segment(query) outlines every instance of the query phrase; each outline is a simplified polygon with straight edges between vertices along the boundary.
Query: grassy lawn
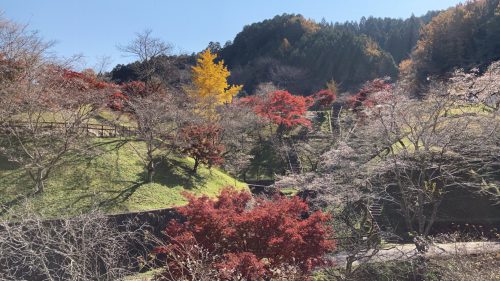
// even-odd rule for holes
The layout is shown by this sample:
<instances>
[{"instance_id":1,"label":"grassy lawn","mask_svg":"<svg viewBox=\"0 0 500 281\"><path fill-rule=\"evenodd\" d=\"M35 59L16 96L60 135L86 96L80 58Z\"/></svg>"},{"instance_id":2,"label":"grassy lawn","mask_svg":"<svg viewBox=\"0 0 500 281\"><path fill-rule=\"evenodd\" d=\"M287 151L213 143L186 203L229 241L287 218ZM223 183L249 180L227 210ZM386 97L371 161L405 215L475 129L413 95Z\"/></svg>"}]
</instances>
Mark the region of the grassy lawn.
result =
<instances>
[{"instance_id":1,"label":"grassy lawn","mask_svg":"<svg viewBox=\"0 0 500 281\"><path fill-rule=\"evenodd\" d=\"M91 120L91 123L104 124L109 124L110 122L118 124L122 126L132 127L136 127L137 125L136 121L128 114L124 113L117 112L107 109L104 109L100 110L97 116Z\"/></svg>"},{"instance_id":2,"label":"grassy lawn","mask_svg":"<svg viewBox=\"0 0 500 281\"><path fill-rule=\"evenodd\" d=\"M291 197L295 196L299 193L300 189L292 188L283 188L279 190L285 195Z\"/></svg>"},{"instance_id":3,"label":"grassy lawn","mask_svg":"<svg viewBox=\"0 0 500 281\"><path fill-rule=\"evenodd\" d=\"M27 203L37 212L46 217L68 216L98 208L108 213L114 213L149 210L183 205L187 202L181 194L186 191L198 195L216 196L224 186L235 186L239 189L247 189L246 184L240 182L215 167L210 170L203 166L199 167L197 174L191 172L195 160L178 156L165 157L157 169L157 173L153 183L144 183L144 174L143 163L137 153L144 152L145 148L143 143L121 143L116 139L99 140L100 147L98 155L86 158L66 159L67 163L53 172L47 181L44 193L26 200L23 195L28 194L31 190L32 183L23 170L16 167L10 163L4 158L0 158L0 204L10 204L15 208L22 204Z\"/></svg>"},{"instance_id":4,"label":"grassy lawn","mask_svg":"<svg viewBox=\"0 0 500 281\"><path fill-rule=\"evenodd\" d=\"M154 276L160 270L152 270L150 271L130 276L124 278L123 281L148 281L153 280Z\"/></svg>"}]
</instances>

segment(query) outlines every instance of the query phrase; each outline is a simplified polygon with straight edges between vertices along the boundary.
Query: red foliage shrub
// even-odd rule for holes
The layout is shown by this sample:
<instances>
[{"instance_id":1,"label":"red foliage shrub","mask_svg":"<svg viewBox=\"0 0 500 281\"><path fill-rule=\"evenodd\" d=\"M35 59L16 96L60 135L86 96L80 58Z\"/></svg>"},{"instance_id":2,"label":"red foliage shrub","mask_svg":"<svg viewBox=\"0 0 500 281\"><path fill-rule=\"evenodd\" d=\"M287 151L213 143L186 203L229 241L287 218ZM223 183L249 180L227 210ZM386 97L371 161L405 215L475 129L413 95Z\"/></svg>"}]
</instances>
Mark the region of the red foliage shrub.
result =
<instances>
[{"instance_id":1,"label":"red foliage shrub","mask_svg":"<svg viewBox=\"0 0 500 281\"><path fill-rule=\"evenodd\" d=\"M108 88L116 88L116 84L106 82L99 80L94 76L85 73L72 71L65 69L63 71L63 77L67 82L72 83L72 85L79 88L79 90L84 90L93 89L100 90Z\"/></svg>"},{"instance_id":2,"label":"red foliage shrub","mask_svg":"<svg viewBox=\"0 0 500 281\"><path fill-rule=\"evenodd\" d=\"M278 125L282 125L288 128L294 127L300 125L310 127L312 122L304 116L308 109L313 103L313 98L300 96L295 96L286 91L279 91L271 92L265 97L254 96L241 99L242 103L252 106L255 112L259 115Z\"/></svg>"},{"instance_id":3,"label":"red foliage shrub","mask_svg":"<svg viewBox=\"0 0 500 281\"><path fill-rule=\"evenodd\" d=\"M129 98L120 90L120 86L113 83L106 82L98 79L96 76L91 73L79 72L64 69L62 77L68 89L89 90L107 90L108 95L108 99L107 106L114 110L120 111L124 110L125 105L125 101Z\"/></svg>"},{"instance_id":4,"label":"red foliage shrub","mask_svg":"<svg viewBox=\"0 0 500 281\"><path fill-rule=\"evenodd\" d=\"M319 91L312 96L314 100L315 104L321 108L326 108L332 105L333 103L336 99L336 94L331 91L332 90L327 89L324 89Z\"/></svg>"},{"instance_id":5,"label":"red foliage shrub","mask_svg":"<svg viewBox=\"0 0 500 281\"><path fill-rule=\"evenodd\" d=\"M0 53L0 82L4 80L8 80L12 81L16 79L19 74L20 74L22 69L24 68L24 64L21 62L9 59L6 59L4 54Z\"/></svg>"},{"instance_id":6,"label":"red foliage shrub","mask_svg":"<svg viewBox=\"0 0 500 281\"><path fill-rule=\"evenodd\" d=\"M122 92L118 91L114 93L109 97L108 106L110 108L113 110L118 111L123 111L125 108L126 101L128 100L128 96L124 95Z\"/></svg>"},{"instance_id":7,"label":"red foliage shrub","mask_svg":"<svg viewBox=\"0 0 500 281\"><path fill-rule=\"evenodd\" d=\"M225 259L224 261L215 265L219 273L220 279L227 280L232 280L231 276L232 277L237 275L246 280L259 280L262 275L263 277L266 273L266 269L263 263L258 260L256 256L252 253L246 252L241 253L230 253L224 255Z\"/></svg>"},{"instance_id":8,"label":"red foliage shrub","mask_svg":"<svg viewBox=\"0 0 500 281\"><path fill-rule=\"evenodd\" d=\"M387 83L384 79L376 79L366 83L357 94L348 98L347 102L351 109L358 110L362 107L366 107L369 108L381 103L380 96L374 96L373 94L386 91L390 91L392 89L391 85Z\"/></svg>"},{"instance_id":9,"label":"red foliage shrub","mask_svg":"<svg viewBox=\"0 0 500 281\"><path fill-rule=\"evenodd\" d=\"M195 173L200 163L209 165L209 167L219 165L223 163L223 159L222 154L224 150L224 146L220 142L220 135L221 129L216 125L211 124L207 125L192 125L182 129L181 132L181 146L182 144L181 152L186 154L195 159L193 170Z\"/></svg>"},{"instance_id":10,"label":"red foliage shrub","mask_svg":"<svg viewBox=\"0 0 500 281\"><path fill-rule=\"evenodd\" d=\"M130 97L137 96L143 96L146 94L146 90L145 83L140 81L131 81L133 82L124 83L116 87L120 88L109 97L108 107L116 111L127 111L127 103Z\"/></svg>"},{"instance_id":11,"label":"red foliage shrub","mask_svg":"<svg viewBox=\"0 0 500 281\"><path fill-rule=\"evenodd\" d=\"M121 88L124 95L129 96L135 96L139 95L140 96L144 96L146 92L146 87L144 82L138 81L131 81L131 82L120 84Z\"/></svg>"},{"instance_id":12,"label":"red foliage shrub","mask_svg":"<svg viewBox=\"0 0 500 281\"><path fill-rule=\"evenodd\" d=\"M119 111L131 111L133 110L125 105L127 105L126 101L133 97L144 97L150 94L155 93L164 93L164 89L162 88L161 84L157 83L150 83L146 86L145 82L139 81L133 81L125 83L118 85L114 85L118 90L109 97L108 105L111 109Z\"/></svg>"},{"instance_id":13,"label":"red foliage shrub","mask_svg":"<svg viewBox=\"0 0 500 281\"><path fill-rule=\"evenodd\" d=\"M331 238L333 233L327 223L331 217L320 211L307 215L309 210L307 204L297 197L291 198L277 197L273 200L258 199L252 200L252 196L248 193L235 191L228 188L223 190L217 200L213 200L205 196L198 198L188 194L189 205L176 209L187 220L183 223L172 220L165 232L169 237L169 244L155 249L155 254L164 254L169 269L179 268L178 259L169 259L168 255L174 253L179 257L184 249L197 245L207 250L213 256L219 258L210 265L218 270L222 281L228 274L244 276L248 280L261 280L273 276L273 269L282 268L288 265L298 266L304 274L309 272L316 267L329 264L324 258L325 254L335 248L335 243Z\"/></svg>"}]
</instances>

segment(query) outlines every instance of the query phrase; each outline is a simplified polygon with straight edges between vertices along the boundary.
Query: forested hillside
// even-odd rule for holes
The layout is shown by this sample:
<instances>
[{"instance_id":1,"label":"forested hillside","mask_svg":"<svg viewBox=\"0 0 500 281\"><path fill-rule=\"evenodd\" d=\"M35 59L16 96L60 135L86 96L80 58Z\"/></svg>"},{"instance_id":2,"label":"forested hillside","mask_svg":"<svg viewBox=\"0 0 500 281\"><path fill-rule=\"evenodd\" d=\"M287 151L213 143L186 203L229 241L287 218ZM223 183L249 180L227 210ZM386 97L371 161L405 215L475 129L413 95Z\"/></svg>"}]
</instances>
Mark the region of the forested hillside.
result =
<instances>
[{"instance_id":1,"label":"forested hillside","mask_svg":"<svg viewBox=\"0 0 500 281\"><path fill-rule=\"evenodd\" d=\"M319 23L309 20L300 15L281 15L268 20L247 26L236 37L233 43L223 48L220 52L221 56L232 70L234 83L245 84L245 91L251 93L257 84L264 82L272 82L278 86L299 94L308 95L318 90L332 79L345 90L353 88L366 81L379 77L397 75L397 63L409 56L419 37L419 30L438 12L430 12L422 17L412 17L406 20L386 18L362 18L360 22L330 23L323 21Z\"/></svg>"},{"instance_id":2,"label":"forested hillside","mask_svg":"<svg viewBox=\"0 0 500 281\"><path fill-rule=\"evenodd\" d=\"M188 82L191 78L191 66L194 66L196 59L196 55L191 55L169 56L164 55L154 58L155 64L153 76L168 85L175 87ZM138 61L125 65L121 64L116 65L110 73L108 73L109 78L114 82L123 83L140 80L140 76L139 73L144 66L144 63Z\"/></svg>"},{"instance_id":3,"label":"forested hillside","mask_svg":"<svg viewBox=\"0 0 500 281\"><path fill-rule=\"evenodd\" d=\"M300 15L283 14L267 20L246 26L235 38L233 42L228 42L222 48L219 42L211 42L208 46L213 51L218 53L228 66L232 73L232 82L244 85L244 91L248 94L252 94L258 84L265 82L271 82L280 87L302 95L309 95L323 87L328 82L334 80L344 90L355 88L365 81L384 76L396 76L397 66L401 60L408 58L419 37L419 30L438 12L430 12L421 18L413 16L405 20L401 19L363 17L360 22L330 23L324 21L317 23ZM189 80L189 67L195 64L195 59L194 55L172 56L156 58L158 66L156 76L167 84L176 85ZM140 69L140 64L136 62L128 65L117 65L110 73L111 79L116 82L129 82L138 78L136 69Z\"/></svg>"},{"instance_id":4,"label":"forested hillside","mask_svg":"<svg viewBox=\"0 0 500 281\"><path fill-rule=\"evenodd\" d=\"M471 69L478 66L481 68L500 58L500 11L499 0L482 0L458 5L442 12L432 11L421 17L413 16L407 19L363 17L359 22L329 23L324 20L318 23L298 14L283 14L270 19L248 25L236 36L233 42L226 42L223 47L217 42L210 42L207 47L218 54L232 72L230 82L243 85L243 95L253 94L259 84L268 82L299 95L310 95L325 87L326 83L334 81L341 91L348 91L358 88L362 83L380 77L388 76L395 78L401 71L416 87L425 84L428 76L441 76L457 68ZM190 81L190 68L195 62L195 54L189 55L157 57L156 77L165 83L171 85L178 85ZM137 80L137 69L141 68L139 62L126 65L118 65L109 73L111 80L119 83Z\"/></svg>"},{"instance_id":5,"label":"forested hillside","mask_svg":"<svg viewBox=\"0 0 500 281\"><path fill-rule=\"evenodd\" d=\"M443 12L433 18L431 22L422 29L421 36L414 51L411 56L411 60L402 65L402 71L414 74L417 82L426 81L428 76L440 76L456 68L462 68L469 69L477 67L483 69L492 62L500 58L500 0L481 0L459 5Z\"/></svg>"}]
</instances>

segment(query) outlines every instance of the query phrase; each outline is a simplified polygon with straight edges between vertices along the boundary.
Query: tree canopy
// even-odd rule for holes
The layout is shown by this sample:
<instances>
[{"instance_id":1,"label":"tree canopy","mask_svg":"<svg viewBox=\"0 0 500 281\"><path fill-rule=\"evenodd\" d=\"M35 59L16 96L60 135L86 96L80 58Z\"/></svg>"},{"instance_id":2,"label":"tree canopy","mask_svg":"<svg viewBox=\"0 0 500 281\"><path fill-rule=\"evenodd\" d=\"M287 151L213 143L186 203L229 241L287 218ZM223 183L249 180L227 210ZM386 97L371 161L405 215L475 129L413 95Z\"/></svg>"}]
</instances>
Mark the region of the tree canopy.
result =
<instances>
[{"instance_id":1,"label":"tree canopy","mask_svg":"<svg viewBox=\"0 0 500 281\"><path fill-rule=\"evenodd\" d=\"M500 58L500 0L480 0L458 5L441 13L422 29L421 36L414 51L411 56L413 69L419 82L423 82L430 76L440 76L456 68L470 69L479 66L487 66Z\"/></svg>"},{"instance_id":2,"label":"tree canopy","mask_svg":"<svg viewBox=\"0 0 500 281\"><path fill-rule=\"evenodd\" d=\"M199 55L196 66L192 67L193 75L193 82L196 87L196 97L203 99L213 99L213 101L219 104L227 103L231 102L233 97L238 93L242 86L228 84L227 79L230 75L229 71L222 60L217 63L213 61L217 58L217 55L212 53L209 48Z\"/></svg>"}]
</instances>

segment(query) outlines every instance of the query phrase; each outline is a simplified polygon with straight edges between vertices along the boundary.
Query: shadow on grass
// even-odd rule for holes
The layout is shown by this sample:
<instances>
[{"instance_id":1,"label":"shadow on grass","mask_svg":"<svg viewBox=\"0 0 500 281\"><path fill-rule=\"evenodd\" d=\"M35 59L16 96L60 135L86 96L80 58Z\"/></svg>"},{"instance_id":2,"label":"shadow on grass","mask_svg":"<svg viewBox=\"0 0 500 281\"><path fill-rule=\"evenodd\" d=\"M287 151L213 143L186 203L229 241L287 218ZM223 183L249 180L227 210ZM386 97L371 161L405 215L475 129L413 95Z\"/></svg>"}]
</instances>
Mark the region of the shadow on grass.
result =
<instances>
[{"instance_id":1,"label":"shadow on grass","mask_svg":"<svg viewBox=\"0 0 500 281\"><path fill-rule=\"evenodd\" d=\"M78 158L74 155L69 155L61 169L53 172L52 178L63 177L54 181L46 191L55 193L44 193L41 202L49 202L50 206L43 204L43 208L47 207L50 211L75 213L84 212L97 208L107 210L114 209L131 198L145 183L146 175L144 171L138 174L139 178L129 175L121 176L129 170L120 171L120 163L117 158L115 162L111 161L105 169L105 174L93 167L93 160L101 155L92 155ZM156 167L156 173L153 179L153 183L165 188L181 187L187 190L202 187L207 184L207 179L200 175L192 172L191 165L180 159L163 158ZM20 171L6 171L2 174L0 169L0 205L15 207L30 193L28 189L19 190L18 186L27 186L28 180L25 174ZM124 143L120 141L107 143L102 148L108 153L113 150L117 151ZM96 181L96 177L108 177L101 182Z\"/></svg>"},{"instance_id":2,"label":"shadow on grass","mask_svg":"<svg viewBox=\"0 0 500 281\"><path fill-rule=\"evenodd\" d=\"M114 206L125 201L137 191L140 187L146 183L147 182L141 181L139 182L129 182L129 183L133 184L120 191L116 191L115 193L117 193L114 197L107 199L104 200L99 203L99 207L109 208Z\"/></svg>"},{"instance_id":3,"label":"shadow on grass","mask_svg":"<svg viewBox=\"0 0 500 281\"><path fill-rule=\"evenodd\" d=\"M179 160L173 159L164 159L156 166L156 173L154 177L154 182L162 185L174 187L175 186L180 186L186 189L193 189L202 186L206 184L206 179L198 174L193 172L191 168L186 165L186 163ZM144 177L147 175L143 174L141 175Z\"/></svg>"},{"instance_id":4,"label":"shadow on grass","mask_svg":"<svg viewBox=\"0 0 500 281\"><path fill-rule=\"evenodd\" d=\"M19 195L13 199L0 205L0 217L1 217L7 213L8 213L11 208L17 205L22 201L26 199L28 197L25 195ZM32 195L27 195L30 196Z\"/></svg>"},{"instance_id":5,"label":"shadow on grass","mask_svg":"<svg viewBox=\"0 0 500 281\"><path fill-rule=\"evenodd\" d=\"M68 158L65 161L70 164L76 165L84 163L87 163L87 165L90 165L92 161L96 160L98 158L103 157L103 155L113 152L119 151L122 147L126 145L129 141L125 139L106 139L92 144L87 147L87 153L81 154L66 155L65 157Z\"/></svg>"},{"instance_id":6,"label":"shadow on grass","mask_svg":"<svg viewBox=\"0 0 500 281\"><path fill-rule=\"evenodd\" d=\"M191 169L185 164L187 163L174 159L158 159L159 163L156 168L156 172L152 182L158 184L165 186L165 188L170 187L181 186L185 189L193 189L206 184L206 179L198 174L193 173ZM144 180L139 181L119 181L116 183L123 183L124 185L129 184L124 188L119 190L103 191L104 192L113 194L111 198L101 200L98 204L98 208L112 208L128 200L139 188L148 182ZM144 171L139 174L140 178L146 179L148 174ZM83 195L81 199L89 198L88 195Z\"/></svg>"},{"instance_id":7,"label":"shadow on grass","mask_svg":"<svg viewBox=\"0 0 500 281\"><path fill-rule=\"evenodd\" d=\"M9 161L7 157L3 155L0 155L0 171L16 170L17 169L21 166L20 165L14 162Z\"/></svg>"},{"instance_id":8,"label":"shadow on grass","mask_svg":"<svg viewBox=\"0 0 500 281\"><path fill-rule=\"evenodd\" d=\"M106 210L111 209L117 205L125 201L137 191L145 182L137 182L123 181L123 183L127 183L132 184L120 190L102 190L98 193L90 193L82 194L73 198L67 206L67 208L74 210L76 206L80 206L78 209L83 212L97 208ZM110 198L103 198L99 193L104 193L112 195Z\"/></svg>"},{"instance_id":9,"label":"shadow on grass","mask_svg":"<svg viewBox=\"0 0 500 281\"><path fill-rule=\"evenodd\" d=\"M0 170L0 206L9 206L9 208L15 206L21 199L33 196L33 191L34 183L29 177L24 170L15 171L15 170L10 171Z\"/></svg>"}]
</instances>

